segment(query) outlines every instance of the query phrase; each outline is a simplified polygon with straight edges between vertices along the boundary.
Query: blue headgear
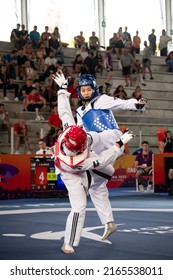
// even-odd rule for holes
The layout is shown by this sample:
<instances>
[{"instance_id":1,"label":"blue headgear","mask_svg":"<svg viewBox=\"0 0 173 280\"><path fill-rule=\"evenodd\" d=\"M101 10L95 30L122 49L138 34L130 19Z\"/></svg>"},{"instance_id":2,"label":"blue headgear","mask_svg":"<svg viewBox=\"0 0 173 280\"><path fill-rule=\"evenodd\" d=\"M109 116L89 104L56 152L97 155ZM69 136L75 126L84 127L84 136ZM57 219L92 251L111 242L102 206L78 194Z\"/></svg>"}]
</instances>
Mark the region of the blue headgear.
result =
<instances>
[{"instance_id":1,"label":"blue headgear","mask_svg":"<svg viewBox=\"0 0 173 280\"><path fill-rule=\"evenodd\" d=\"M84 74L82 75L81 75L78 82L78 86L77 90L79 98L84 101L88 101L93 99L94 98L99 95L99 91L98 87L94 78L91 74ZM93 92L90 98L86 100L81 94L80 90L81 86L91 86L93 90Z\"/></svg>"}]
</instances>

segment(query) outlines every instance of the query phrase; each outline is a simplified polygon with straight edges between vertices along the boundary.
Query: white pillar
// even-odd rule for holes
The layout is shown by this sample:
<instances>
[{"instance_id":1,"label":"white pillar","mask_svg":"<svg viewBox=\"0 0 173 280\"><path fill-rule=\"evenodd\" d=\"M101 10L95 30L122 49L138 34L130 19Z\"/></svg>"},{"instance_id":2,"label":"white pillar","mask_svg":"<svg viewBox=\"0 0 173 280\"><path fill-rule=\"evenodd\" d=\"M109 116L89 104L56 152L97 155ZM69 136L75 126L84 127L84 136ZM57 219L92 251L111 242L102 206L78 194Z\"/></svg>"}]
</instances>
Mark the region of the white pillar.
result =
<instances>
[{"instance_id":1,"label":"white pillar","mask_svg":"<svg viewBox=\"0 0 173 280\"><path fill-rule=\"evenodd\" d=\"M14 154L14 129L12 125L11 130L11 142L10 140L11 144L11 154Z\"/></svg>"},{"instance_id":2,"label":"white pillar","mask_svg":"<svg viewBox=\"0 0 173 280\"><path fill-rule=\"evenodd\" d=\"M166 21L166 30L168 35L170 35L170 30L172 30L172 15L173 1L171 0L165 0L165 5Z\"/></svg>"},{"instance_id":3,"label":"white pillar","mask_svg":"<svg viewBox=\"0 0 173 280\"><path fill-rule=\"evenodd\" d=\"M21 12L22 24L24 24L26 28L27 31L28 29L28 4L27 6L28 2L27 0L21 0Z\"/></svg>"},{"instance_id":4,"label":"white pillar","mask_svg":"<svg viewBox=\"0 0 173 280\"><path fill-rule=\"evenodd\" d=\"M99 32L99 36L100 44L101 46L105 46L105 32L106 24L105 17L105 13L104 8L105 10L104 0L98 0L98 20Z\"/></svg>"}]
</instances>

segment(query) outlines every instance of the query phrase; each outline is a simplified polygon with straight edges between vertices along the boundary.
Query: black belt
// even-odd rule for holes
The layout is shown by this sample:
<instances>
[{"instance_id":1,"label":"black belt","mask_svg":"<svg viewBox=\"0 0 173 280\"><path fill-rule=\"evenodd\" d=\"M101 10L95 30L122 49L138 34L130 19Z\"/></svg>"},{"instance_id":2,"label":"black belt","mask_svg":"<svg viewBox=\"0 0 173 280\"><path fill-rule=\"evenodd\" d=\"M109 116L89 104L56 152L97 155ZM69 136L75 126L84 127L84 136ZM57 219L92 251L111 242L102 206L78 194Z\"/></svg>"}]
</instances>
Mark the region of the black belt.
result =
<instances>
[{"instance_id":1,"label":"black belt","mask_svg":"<svg viewBox=\"0 0 173 280\"><path fill-rule=\"evenodd\" d=\"M94 169L93 171L92 169L92 172L99 176L104 178L108 180L110 180L112 176L111 176L100 171Z\"/></svg>"}]
</instances>

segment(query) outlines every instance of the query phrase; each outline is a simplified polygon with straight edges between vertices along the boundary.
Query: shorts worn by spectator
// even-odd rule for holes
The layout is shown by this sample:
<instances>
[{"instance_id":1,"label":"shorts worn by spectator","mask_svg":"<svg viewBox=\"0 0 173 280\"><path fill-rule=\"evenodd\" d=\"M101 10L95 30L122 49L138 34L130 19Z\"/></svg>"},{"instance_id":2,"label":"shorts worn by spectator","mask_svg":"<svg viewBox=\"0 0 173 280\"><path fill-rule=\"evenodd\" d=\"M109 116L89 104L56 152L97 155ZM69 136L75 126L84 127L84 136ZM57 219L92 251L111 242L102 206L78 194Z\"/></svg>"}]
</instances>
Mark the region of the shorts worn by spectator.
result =
<instances>
[{"instance_id":1,"label":"shorts worn by spectator","mask_svg":"<svg viewBox=\"0 0 173 280\"><path fill-rule=\"evenodd\" d=\"M25 146L25 150L24 148L25 153L30 154L29 142L28 131L29 133L29 128L25 122L25 121L22 117L13 125L14 131L14 140L15 150L15 154L19 154L20 153L19 150L20 144L24 144Z\"/></svg>"},{"instance_id":2,"label":"shorts worn by spectator","mask_svg":"<svg viewBox=\"0 0 173 280\"><path fill-rule=\"evenodd\" d=\"M152 169L153 164L152 161L152 155L153 153L150 149L149 151L149 146L148 141L143 141L142 144L142 149L141 153L138 153L135 160L135 168L137 169L136 174L136 178L139 190L142 191L144 191L144 187L142 184L142 176L147 175L152 175L153 170ZM148 183L147 190L150 191L153 183L153 180L149 180Z\"/></svg>"}]
</instances>

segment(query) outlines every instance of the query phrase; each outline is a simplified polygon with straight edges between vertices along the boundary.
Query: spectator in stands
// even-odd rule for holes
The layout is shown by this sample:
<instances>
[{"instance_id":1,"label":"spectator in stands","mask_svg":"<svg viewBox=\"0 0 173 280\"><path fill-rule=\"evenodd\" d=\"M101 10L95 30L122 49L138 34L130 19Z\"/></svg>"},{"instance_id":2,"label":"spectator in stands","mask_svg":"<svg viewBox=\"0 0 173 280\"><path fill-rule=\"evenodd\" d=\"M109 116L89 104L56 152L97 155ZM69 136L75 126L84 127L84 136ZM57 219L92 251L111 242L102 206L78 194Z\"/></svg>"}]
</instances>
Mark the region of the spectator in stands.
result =
<instances>
[{"instance_id":1,"label":"spectator in stands","mask_svg":"<svg viewBox=\"0 0 173 280\"><path fill-rule=\"evenodd\" d=\"M40 34L37 30L37 26L35 25L33 29L30 33L29 35L32 45L34 49L38 48L38 46L40 39Z\"/></svg>"},{"instance_id":2,"label":"spectator in stands","mask_svg":"<svg viewBox=\"0 0 173 280\"><path fill-rule=\"evenodd\" d=\"M112 49L114 54L115 52L116 54L116 45L117 37L115 31L113 34L113 38L112 36L109 40L109 45Z\"/></svg>"},{"instance_id":3,"label":"spectator in stands","mask_svg":"<svg viewBox=\"0 0 173 280\"><path fill-rule=\"evenodd\" d=\"M18 60L18 68L19 78L20 80L24 80L25 76L25 64L27 60L28 62L28 59L26 55L25 54L23 49L22 49L18 51L17 62Z\"/></svg>"},{"instance_id":4,"label":"spectator in stands","mask_svg":"<svg viewBox=\"0 0 173 280\"><path fill-rule=\"evenodd\" d=\"M169 52L169 53L166 58L165 61L168 66L169 66L170 70L170 72L173 72L173 51Z\"/></svg>"},{"instance_id":5,"label":"spectator in stands","mask_svg":"<svg viewBox=\"0 0 173 280\"><path fill-rule=\"evenodd\" d=\"M28 111L36 112L35 113L36 117L35 120L37 121L44 120L44 118L41 114L40 116L40 109L44 107L46 107L46 99L43 97L38 93L37 92L36 88L33 87L33 88L29 94L28 96L27 94L26 101L26 107Z\"/></svg>"},{"instance_id":6,"label":"spectator in stands","mask_svg":"<svg viewBox=\"0 0 173 280\"><path fill-rule=\"evenodd\" d=\"M54 53L55 52L51 51L49 52L49 56L45 58L44 64L45 66L45 70L48 70L46 69L50 66L56 66L57 60L55 57Z\"/></svg>"},{"instance_id":7,"label":"spectator in stands","mask_svg":"<svg viewBox=\"0 0 173 280\"><path fill-rule=\"evenodd\" d=\"M106 83L105 81L106 86L111 86L110 82L111 82L112 77L113 73L113 62L112 53L112 49L109 45L106 50L105 61L105 67L107 72L107 76Z\"/></svg>"},{"instance_id":8,"label":"spectator in stands","mask_svg":"<svg viewBox=\"0 0 173 280\"><path fill-rule=\"evenodd\" d=\"M55 33L53 33L52 32L51 37L49 40L49 51L53 52L55 57L58 57L56 56L60 55L60 58L63 65L64 63L64 53L62 49L62 46L61 41L58 40Z\"/></svg>"},{"instance_id":9,"label":"spectator in stands","mask_svg":"<svg viewBox=\"0 0 173 280\"><path fill-rule=\"evenodd\" d=\"M69 93L70 91L71 95L70 98L70 102L71 108L75 111L78 107L78 91L77 93L78 81L80 79L76 78L71 78L71 80L69 84L67 89Z\"/></svg>"},{"instance_id":10,"label":"spectator in stands","mask_svg":"<svg viewBox=\"0 0 173 280\"><path fill-rule=\"evenodd\" d=\"M136 59L134 63L132 73L135 75L134 78L136 82L136 85L141 85L146 86L145 82L144 84L143 75L143 65L140 61L139 59Z\"/></svg>"},{"instance_id":11,"label":"spectator in stands","mask_svg":"<svg viewBox=\"0 0 173 280\"><path fill-rule=\"evenodd\" d=\"M171 164L168 171L169 185L169 195L172 196L173 196L173 164Z\"/></svg>"},{"instance_id":12,"label":"spectator in stands","mask_svg":"<svg viewBox=\"0 0 173 280\"><path fill-rule=\"evenodd\" d=\"M11 52L5 55L5 64L7 68L7 72L8 72L10 78L13 79L19 80L19 72L18 59L17 52L16 50L12 50Z\"/></svg>"},{"instance_id":13,"label":"spectator in stands","mask_svg":"<svg viewBox=\"0 0 173 280\"><path fill-rule=\"evenodd\" d=\"M60 29L56 26L57 27L54 27L53 33L55 34L56 38L60 43L61 41L61 36L59 30Z\"/></svg>"},{"instance_id":14,"label":"spectator in stands","mask_svg":"<svg viewBox=\"0 0 173 280\"><path fill-rule=\"evenodd\" d=\"M45 68L45 59L47 55L46 49L44 43L42 42L41 41L38 45L38 49L36 51L37 64L38 66L38 71L44 72Z\"/></svg>"},{"instance_id":15,"label":"spectator in stands","mask_svg":"<svg viewBox=\"0 0 173 280\"><path fill-rule=\"evenodd\" d=\"M167 56L168 48L168 42L172 41L172 39L170 35L169 37L164 29L162 31L162 35L160 36L159 45L160 52L160 56Z\"/></svg>"},{"instance_id":16,"label":"spectator in stands","mask_svg":"<svg viewBox=\"0 0 173 280\"><path fill-rule=\"evenodd\" d=\"M15 122L13 126L14 130L14 138L15 154L20 154L19 150L20 144L24 143L25 147L25 153L30 154L29 140L29 136L28 135L29 129L24 119L22 118L23 117L19 118L17 122Z\"/></svg>"},{"instance_id":17,"label":"spectator in stands","mask_svg":"<svg viewBox=\"0 0 173 280\"><path fill-rule=\"evenodd\" d=\"M76 55L80 54L83 58L84 60L88 55L88 50L85 44L83 44L79 47L81 48L77 50Z\"/></svg>"},{"instance_id":18,"label":"spectator in stands","mask_svg":"<svg viewBox=\"0 0 173 280\"><path fill-rule=\"evenodd\" d=\"M122 73L124 77L125 81L125 85L126 87L131 86L132 86L132 68L135 62L134 58L133 57L128 51L125 47L121 56ZM127 82L130 81L130 84Z\"/></svg>"},{"instance_id":19,"label":"spectator in stands","mask_svg":"<svg viewBox=\"0 0 173 280\"><path fill-rule=\"evenodd\" d=\"M145 79L146 71L147 68L150 74L150 80L153 80L154 79L152 75L151 64L151 50L149 46L147 45L147 41L144 41L144 47L142 60L143 66L143 79Z\"/></svg>"},{"instance_id":20,"label":"spectator in stands","mask_svg":"<svg viewBox=\"0 0 173 280\"><path fill-rule=\"evenodd\" d=\"M48 119L48 123L51 128L55 128L58 133L61 132L62 128L62 123L58 113L57 106L56 104L53 109L53 111L50 115Z\"/></svg>"},{"instance_id":21,"label":"spectator in stands","mask_svg":"<svg viewBox=\"0 0 173 280\"><path fill-rule=\"evenodd\" d=\"M28 60L25 62L24 77L25 82L27 79L31 79L33 81L36 79L40 78L39 77L37 69L36 70L35 66L33 66L30 60Z\"/></svg>"},{"instance_id":22,"label":"spectator in stands","mask_svg":"<svg viewBox=\"0 0 173 280\"><path fill-rule=\"evenodd\" d=\"M10 143L10 129L11 125L10 124L10 120L8 114L7 110L6 112L5 104L1 103L0 104L0 131L7 131L8 133L8 143Z\"/></svg>"},{"instance_id":23,"label":"spectator in stands","mask_svg":"<svg viewBox=\"0 0 173 280\"><path fill-rule=\"evenodd\" d=\"M92 51L98 51L100 47L100 42L98 37L96 36L94 31L93 31L91 36L89 38L89 49Z\"/></svg>"},{"instance_id":24,"label":"spectator in stands","mask_svg":"<svg viewBox=\"0 0 173 280\"><path fill-rule=\"evenodd\" d=\"M56 141L57 141L59 134L57 130L53 127L52 126L44 138L44 141L46 145L46 147L52 147L54 146ZM62 132L61 130L60 134Z\"/></svg>"},{"instance_id":25,"label":"spectator in stands","mask_svg":"<svg viewBox=\"0 0 173 280\"><path fill-rule=\"evenodd\" d=\"M18 97L20 101L23 101L23 111L26 111L26 98L27 96L32 90L33 89L32 84L33 83L31 79L27 79L25 83L21 88L19 92L19 93Z\"/></svg>"},{"instance_id":26,"label":"spectator in stands","mask_svg":"<svg viewBox=\"0 0 173 280\"><path fill-rule=\"evenodd\" d=\"M73 71L73 73L79 75L81 74L82 70L82 69L84 66L84 60L81 54L77 54L73 62L73 67L72 65Z\"/></svg>"},{"instance_id":27,"label":"spectator in stands","mask_svg":"<svg viewBox=\"0 0 173 280\"><path fill-rule=\"evenodd\" d=\"M17 28L15 28L11 31L10 40L12 44L12 49L18 50L22 48L23 46L23 41L21 37L20 24L18 23L16 27Z\"/></svg>"},{"instance_id":28,"label":"spectator in stands","mask_svg":"<svg viewBox=\"0 0 173 280\"><path fill-rule=\"evenodd\" d=\"M125 46L124 47L123 36L122 27L119 27L118 32L116 34L116 39L115 46L117 60L118 58L119 60L122 54L122 52Z\"/></svg>"},{"instance_id":29,"label":"spectator in stands","mask_svg":"<svg viewBox=\"0 0 173 280\"><path fill-rule=\"evenodd\" d=\"M113 96L117 98L123 99L124 100L128 99L127 94L123 86L124 85L119 85L115 90L113 93Z\"/></svg>"},{"instance_id":30,"label":"spectator in stands","mask_svg":"<svg viewBox=\"0 0 173 280\"><path fill-rule=\"evenodd\" d=\"M157 38L155 34L155 29L152 29L151 34L148 35L149 46L151 50L151 54L154 55L156 54L156 42Z\"/></svg>"},{"instance_id":31,"label":"spectator in stands","mask_svg":"<svg viewBox=\"0 0 173 280\"><path fill-rule=\"evenodd\" d=\"M173 139L171 131L168 130L167 132L166 130L165 137L162 142L162 145L163 153L172 153L173 151Z\"/></svg>"},{"instance_id":32,"label":"spectator in stands","mask_svg":"<svg viewBox=\"0 0 173 280\"><path fill-rule=\"evenodd\" d=\"M128 31L127 32L128 28L126 25L125 30L123 33L123 37L125 40L128 39L131 41L133 41L131 39L131 35Z\"/></svg>"},{"instance_id":33,"label":"spectator in stands","mask_svg":"<svg viewBox=\"0 0 173 280\"><path fill-rule=\"evenodd\" d=\"M101 51L97 51L95 56L96 62L96 73L100 73L102 75L104 67L104 59L102 54Z\"/></svg>"},{"instance_id":34,"label":"spectator in stands","mask_svg":"<svg viewBox=\"0 0 173 280\"><path fill-rule=\"evenodd\" d=\"M0 68L3 64L4 66L4 60L5 62L4 57L4 56L3 52L0 51Z\"/></svg>"},{"instance_id":35,"label":"spectator in stands","mask_svg":"<svg viewBox=\"0 0 173 280\"><path fill-rule=\"evenodd\" d=\"M43 138L42 138L38 140L39 150L36 151L36 154L52 155L53 155L53 153L50 149L50 148L47 147L45 142Z\"/></svg>"},{"instance_id":36,"label":"spectator in stands","mask_svg":"<svg viewBox=\"0 0 173 280\"><path fill-rule=\"evenodd\" d=\"M135 48L135 52L136 54L140 54L140 50L141 38L139 36L139 31L136 31L136 34L133 38L133 47Z\"/></svg>"},{"instance_id":37,"label":"spectator in stands","mask_svg":"<svg viewBox=\"0 0 173 280\"><path fill-rule=\"evenodd\" d=\"M86 47L85 39L83 35L83 31L80 31L80 35L75 36L74 38L74 42L75 48L79 48L82 46L80 45L85 45Z\"/></svg>"},{"instance_id":38,"label":"spectator in stands","mask_svg":"<svg viewBox=\"0 0 173 280\"><path fill-rule=\"evenodd\" d=\"M80 74L82 74L86 73L89 74L94 75L92 76L96 77L96 64L97 66L96 60L94 56L94 52L93 51L89 51L89 53L88 55L85 59L83 63L84 64L83 73Z\"/></svg>"},{"instance_id":39,"label":"spectator in stands","mask_svg":"<svg viewBox=\"0 0 173 280\"><path fill-rule=\"evenodd\" d=\"M3 89L4 100L7 101L9 101L9 98L7 96L7 90L9 90L14 89L15 91L15 96L14 100L16 101L20 100L18 98L19 85L11 79L8 72L7 71L7 67L5 66L1 66L0 73L0 88Z\"/></svg>"},{"instance_id":40,"label":"spectator in stands","mask_svg":"<svg viewBox=\"0 0 173 280\"><path fill-rule=\"evenodd\" d=\"M137 85L132 94L132 98L134 98L138 100L139 100L143 97L142 94L141 88L138 84L138 87Z\"/></svg>"},{"instance_id":41,"label":"spectator in stands","mask_svg":"<svg viewBox=\"0 0 173 280\"><path fill-rule=\"evenodd\" d=\"M46 31L42 32L40 39L41 42L45 44L46 47L46 44L48 48L48 44L47 44L49 40L51 37L51 33L49 31L49 27L47 26L45 26L45 30Z\"/></svg>"},{"instance_id":42,"label":"spectator in stands","mask_svg":"<svg viewBox=\"0 0 173 280\"><path fill-rule=\"evenodd\" d=\"M21 46L22 44L22 47L24 47L28 41L28 32L25 28L25 26L23 23L21 26L20 37L22 42Z\"/></svg>"},{"instance_id":43,"label":"spectator in stands","mask_svg":"<svg viewBox=\"0 0 173 280\"><path fill-rule=\"evenodd\" d=\"M145 175L152 175L153 171L153 167L152 156L153 152L149 149L149 145L148 141L143 141L142 144L142 152L137 154L135 161L135 168L137 168L136 174L136 178L138 181L139 190L142 191L144 191L144 187L142 184L142 176ZM153 180L149 180L148 183L147 190L150 191L153 183Z\"/></svg>"}]
</instances>

